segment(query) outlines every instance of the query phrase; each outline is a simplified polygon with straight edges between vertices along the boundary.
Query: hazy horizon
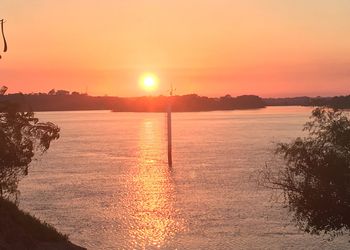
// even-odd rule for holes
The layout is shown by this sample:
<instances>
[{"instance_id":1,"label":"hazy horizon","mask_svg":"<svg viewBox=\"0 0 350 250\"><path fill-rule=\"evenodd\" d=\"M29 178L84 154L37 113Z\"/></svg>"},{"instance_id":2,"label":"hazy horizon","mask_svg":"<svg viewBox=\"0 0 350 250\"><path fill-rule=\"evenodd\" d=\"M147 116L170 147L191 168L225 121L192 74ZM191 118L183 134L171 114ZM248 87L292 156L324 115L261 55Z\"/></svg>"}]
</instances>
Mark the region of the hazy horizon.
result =
<instances>
[{"instance_id":1,"label":"hazy horizon","mask_svg":"<svg viewBox=\"0 0 350 250\"><path fill-rule=\"evenodd\" d=\"M95 0L66 2L37 0L38 1L3 0L1 6L1 18L6 19L5 32L8 43L8 53L2 53L0 64L1 84L8 86L10 92L43 92L53 88L84 92L87 87L90 95L132 96L149 95L137 85L139 77L146 72L152 72L159 77L159 86L151 95L167 94L170 82L176 85L178 94L193 93L208 96L256 94L263 97L308 96L318 96L347 94L350 78L350 42L349 17L350 2L342 0L302 1L253 0L247 1L236 1L218 0L165 2L160 0L144 1L99 1Z\"/></svg>"},{"instance_id":2,"label":"hazy horizon","mask_svg":"<svg viewBox=\"0 0 350 250\"><path fill-rule=\"evenodd\" d=\"M348 26L350 22L350 2L343 0L278 1L270 0L230 1L226 0L212 1L178 1L174 2L157 0L145 1L115 1L79 0L66 2L60 1L44 1L2 0L0 16L6 20L5 31L9 49L7 53L1 53L0 68L1 84L8 86L10 92L46 92L52 88L83 92L88 88L89 94L97 96L107 95L114 96L134 96L167 94L170 82L176 86L178 94L196 93L200 95L211 96L255 94L263 97L308 96L330 96L347 94L350 78L350 34ZM150 94L138 86L138 78L146 72L152 72L159 77L159 88Z\"/></svg>"}]
</instances>

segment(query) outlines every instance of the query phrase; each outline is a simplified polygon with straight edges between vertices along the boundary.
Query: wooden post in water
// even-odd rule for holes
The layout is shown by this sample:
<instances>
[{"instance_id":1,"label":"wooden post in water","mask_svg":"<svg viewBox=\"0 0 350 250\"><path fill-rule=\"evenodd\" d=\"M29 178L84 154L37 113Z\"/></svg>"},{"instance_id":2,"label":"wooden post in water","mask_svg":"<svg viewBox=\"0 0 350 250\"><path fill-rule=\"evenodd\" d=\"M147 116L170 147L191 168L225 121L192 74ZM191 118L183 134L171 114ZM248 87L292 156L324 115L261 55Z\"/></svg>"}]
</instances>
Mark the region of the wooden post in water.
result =
<instances>
[{"instance_id":1,"label":"wooden post in water","mask_svg":"<svg viewBox=\"0 0 350 250\"><path fill-rule=\"evenodd\" d=\"M171 86L169 98L167 112L167 126L168 144L168 163L169 167L172 167L172 122L171 118L172 106L172 97L173 91L172 86Z\"/></svg>"}]
</instances>

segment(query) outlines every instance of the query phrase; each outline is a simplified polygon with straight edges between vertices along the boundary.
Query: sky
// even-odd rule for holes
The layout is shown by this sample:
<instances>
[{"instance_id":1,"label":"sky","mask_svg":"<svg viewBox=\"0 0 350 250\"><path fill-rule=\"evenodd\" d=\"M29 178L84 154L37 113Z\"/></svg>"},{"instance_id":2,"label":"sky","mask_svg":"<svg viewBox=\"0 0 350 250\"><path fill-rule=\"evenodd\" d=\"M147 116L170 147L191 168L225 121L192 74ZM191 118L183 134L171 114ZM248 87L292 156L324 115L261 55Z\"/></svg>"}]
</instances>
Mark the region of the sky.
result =
<instances>
[{"instance_id":1,"label":"sky","mask_svg":"<svg viewBox=\"0 0 350 250\"><path fill-rule=\"evenodd\" d=\"M171 83L176 89L176 94L185 94L196 93L200 95L212 96L254 94L264 97L309 96L326 96L350 94L350 0L344 0L158 0L0 0L0 18L6 19L5 32L8 43L8 53L1 53L0 66L0 85L8 86L10 92L47 92L52 89L65 89L70 91L87 92L91 95L132 96L167 94ZM139 86L139 79L146 71L157 75L159 80L159 89L149 94Z\"/></svg>"}]
</instances>

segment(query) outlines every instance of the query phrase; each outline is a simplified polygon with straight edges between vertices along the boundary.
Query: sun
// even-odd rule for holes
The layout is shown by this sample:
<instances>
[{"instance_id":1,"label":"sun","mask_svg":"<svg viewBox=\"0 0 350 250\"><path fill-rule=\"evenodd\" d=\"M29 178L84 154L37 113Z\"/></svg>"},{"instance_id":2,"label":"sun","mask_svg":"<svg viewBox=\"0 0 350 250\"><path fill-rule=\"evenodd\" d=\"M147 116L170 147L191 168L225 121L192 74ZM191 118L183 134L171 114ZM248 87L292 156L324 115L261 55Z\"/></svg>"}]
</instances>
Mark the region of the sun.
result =
<instances>
[{"instance_id":1,"label":"sun","mask_svg":"<svg viewBox=\"0 0 350 250\"><path fill-rule=\"evenodd\" d=\"M157 89L158 81L158 80L157 76L151 73L147 73L143 75L142 75L140 79L140 84L143 89L147 91L153 91Z\"/></svg>"}]
</instances>

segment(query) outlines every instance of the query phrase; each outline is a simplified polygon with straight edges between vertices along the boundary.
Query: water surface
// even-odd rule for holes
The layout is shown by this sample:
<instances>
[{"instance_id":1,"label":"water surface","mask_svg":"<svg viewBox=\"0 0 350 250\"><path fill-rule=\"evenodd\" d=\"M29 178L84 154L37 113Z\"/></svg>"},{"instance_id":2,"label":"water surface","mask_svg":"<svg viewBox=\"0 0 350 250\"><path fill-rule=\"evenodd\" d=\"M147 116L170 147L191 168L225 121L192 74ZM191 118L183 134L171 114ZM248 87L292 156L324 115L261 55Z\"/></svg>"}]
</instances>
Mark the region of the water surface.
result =
<instances>
[{"instance_id":1,"label":"water surface","mask_svg":"<svg viewBox=\"0 0 350 250\"><path fill-rule=\"evenodd\" d=\"M107 111L53 112L37 113L38 117L45 121L52 121L61 127L61 137L40 160L32 164L29 175L20 183L21 197L21 207L53 225L68 235L73 242L91 249L240 249L344 249L350 246L343 237L329 243L320 237L307 235L298 231L292 223L286 210L270 201L271 192L258 188L254 179L255 172L272 159L273 142L286 141L301 134L302 125L307 121L311 109L303 107L270 107L256 110L180 113L173 114L173 168L167 166L166 122L165 115L160 113L114 113Z\"/></svg>"}]
</instances>

